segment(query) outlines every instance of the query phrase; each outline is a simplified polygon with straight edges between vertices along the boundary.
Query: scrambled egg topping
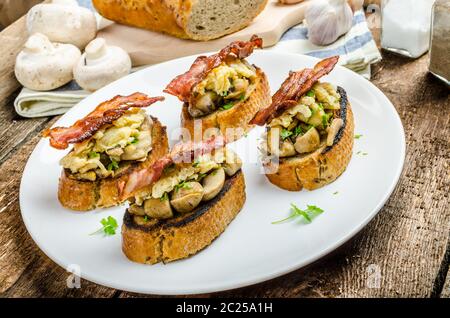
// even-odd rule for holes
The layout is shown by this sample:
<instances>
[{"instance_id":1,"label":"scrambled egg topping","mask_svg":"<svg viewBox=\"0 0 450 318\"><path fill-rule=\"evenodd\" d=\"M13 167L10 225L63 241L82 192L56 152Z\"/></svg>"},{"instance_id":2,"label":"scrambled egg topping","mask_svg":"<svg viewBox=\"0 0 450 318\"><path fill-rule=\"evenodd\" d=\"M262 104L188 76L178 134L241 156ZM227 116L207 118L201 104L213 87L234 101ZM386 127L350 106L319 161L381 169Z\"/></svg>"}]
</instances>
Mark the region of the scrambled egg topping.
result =
<instances>
[{"instance_id":1,"label":"scrambled egg topping","mask_svg":"<svg viewBox=\"0 0 450 318\"><path fill-rule=\"evenodd\" d=\"M151 134L149 128L151 124L148 120L144 110L136 108L128 111L121 117L109 125L99 130L90 138L80 143L75 144L71 152L61 159L60 164L65 168L70 170L75 178L93 181L98 177L104 177L113 176L118 169L120 161L139 160L144 160L151 149Z\"/></svg>"},{"instance_id":2,"label":"scrambled egg topping","mask_svg":"<svg viewBox=\"0 0 450 318\"><path fill-rule=\"evenodd\" d=\"M287 110L281 115L273 119L269 124L270 127L280 126L287 128L292 124L295 118L307 124L309 124L315 127L319 126L323 126L325 118L327 120L331 117L327 115L326 110L336 110L340 109L340 96L335 87L329 83L322 83L318 82L313 87L309 93L301 97L297 105Z\"/></svg>"},{"instance_id":3,"label":"scrambled egg topping","mask_svg":"<svg viewBox=\"0 0 450 318\"><path fill-rule=\"evenodd\" d=\"M202 174L205 174L214 169L218 168L223 161L224 163L224 156L223 151L216 152L215 156L209 155L204 155L197 158L193 164L188 164L180 169L176 169L167 173L163 178L159 180L154 184L152 188L152 192L151 196L154 198L161 198L166 192L168 193L172 191L176 185L184 181L189 180L198 180Z\"/></svg>"},{"instance_id":4,"label":"scrambled egg topping","mask_svg":"<svg viewBox=\"0 0 450 318\"><path fill-rule=\"evenodd\" d=\"M235 59L226 63L224 62L220 65L209 72L205 79L195 86L193 92L195 101L190 110L191 114L195 117L207 114L224 105L228 105L223 109L227 109L233 105L232 102L241 101L248 98L257 85L255 83L257 78L256 69L244 60Z\"/></svg>"}]
</instances>

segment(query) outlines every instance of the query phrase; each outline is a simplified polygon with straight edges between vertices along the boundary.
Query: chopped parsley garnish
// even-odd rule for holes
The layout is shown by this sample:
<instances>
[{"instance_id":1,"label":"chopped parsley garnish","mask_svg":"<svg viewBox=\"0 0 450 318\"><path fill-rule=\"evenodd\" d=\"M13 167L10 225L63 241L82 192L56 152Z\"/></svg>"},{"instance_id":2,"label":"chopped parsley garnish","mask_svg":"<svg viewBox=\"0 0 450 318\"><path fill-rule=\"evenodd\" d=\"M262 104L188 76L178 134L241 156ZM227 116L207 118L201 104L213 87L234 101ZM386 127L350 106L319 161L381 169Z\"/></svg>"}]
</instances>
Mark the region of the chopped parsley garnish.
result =
<instances>
[{"instance_id":1,"label":"chopped parsley garnish","mask_svg":"<svg viewBox=\"0 0 450 318\"><path fill-rule=\"evenodd\" d=\"M359 139L364 135L360 134L355 134L354 137L354 139Z\"/></svg>"},{"instance_id":2,"label":"chopped parsley garnish","mask_svg":"<svg viewBox=\"0 0 450 318\"><path fill-rule=\"evenodd\" d=\"M282 129L281 133L280 134L281 138L284 140L286 139L294 133L286 129Z\"/></svg>"},{"instance_id":3,"label":"chopped parsley garnish","mask_svg":"<svg viewBox=\"0 0 450 318\"><path fill-rule=\"evenodd\" d=\"M291 203L291 214L286 218L278 221L272 222L272 224L276 224L284 222L288 220L300 217L304 219L307 223L311 223L314 218L318 215L324 212L325 211L316 206L312 205L307 205L307 209L303 210L302 210L296 206L297 205Z\"/></svg>"},{"instance_id":4,"label":"chopped parsley garnish","mask_svg":"<svg viewBox=\"0 0 450 318\"><path fill-rule=\"evenodd\" d=\"M239 99L239 101L241 101L245 100L245 96L246 98L245 94L242 94Z\"/></svg>"},{"instance_id":5,"label":"chopped parsley garnish","mask_svg":"<svg viewBox=\"0 0 450 318\"><path fill-rule=\"evenodd\" d=\"M148 217L146 214L143 219L145 221L143 222L148 222Z\"/></svg>"},{"instance_id":6,"label":"chopped parsley garnish","mask_svg":"<svg viewBox=\"0 0 450 318\"><path fill-rule=\"evenodd\" d=\"M165 192L160 199L161 202L168 200L168 194L169 193Z\"/></svg>"},{"instance_id":7,"label":"chopped parsley garnish","mask_svg":"<svg viewBox=\"0 0 450 318\"><path fill-rule=\"evenodd\" d=\"M331 116L327 114L323 114L325 115L322 115L322 124L323 128L326 128L328 125L328 121L330 117Z\"/></svg>"},{"instance_id":8,"label":"chopped parsley garnish","mask_svg":"<svg viewBox=\"0 0 450 318\"><path fill-rule=\"evenodd\" d=\"M197 159L193 162L193 166L192 164L193 167L198 167L200 163Z\"/></svg>"},{"instance_id":9,"label":"chopped parsley garnish","mask_svg":"<svg viewBox=\"0 0 450 318\"><path fill-rule=\"evenodd\" d=\"M219 107L223 110L227 110L233 107L234 105L234 103L233 102L229 102L225 104L221 107Z\"/></svg>"},{"instance_id":10,"label":"chopped parsley garnish","mask_svg":"<svg viewBox=\"0 0 450 318\"><path fill-rule=\"evenodd\" d=\"M332 194L335 195L336 195L340 192L336 191Z\"/></svg>"},{"instance_id":11,"label":"chopped parsley garnish","mask_svg":"<svg viewBox=\"0 0 450 318\"><path fill-rule=\"evenodd\" d=\"M131 137L133 138L131 142L130 140L130 144L134 144L138 143L138 138L135 136Z\"/></svg>"},{"instance_id":12,"label":"chopped parsley garnish","mask_svg":"<svg viewBox=\"0 0 450 318\"><path fill-rule=\"evenodd\" d=\"M299 125L297 126L296 126L293 132L292 137L294 137L295 138L303 133L303 131L300 125Z\"/></svg>"},{"instance_id":13,"label":"chopped parsley garnish","mask_svg":"<svg viewBox=\"0 0 450 318\"><path fill-rule=\"evenodd\" d=\"M116 230L118 226L117 222L115 218L111 216L109 216L106 218L101 219L100 223L102 224L102 228L90 234L90 235L94 235L102 232L107 236L113 235L116 234Z\"/></svg>"},{"instance_id":14,"label":"chopped parsley garnish","mask_svg":"<svg viewBox=\"0 0 450 318\"><path fill-rule=\"evenodd\" d=\"M317 103L318 107L323 110L324 107L322 103L318 102L320 103Z\"/></svg>"},{"instance_id":15,"label":"chopped parsley garnish","mask_svg":"<svg viewBox=\"0 0 450 318\"><path fill-rule=\"evenodd\" d=\"M180 189L191 189L191 187L187 181L183 181L181 182L174 187L175 191L178 191Z\"/></svg>"},{"instance_id":16,"label":"chopped parsley garnish","mask_svg":"<svg viewBox=\"0 0 450 318\"><path fill-rule=\"evenodd\" d=\"M315 93L314 90L311 90L307 92L306 95L306 96L311 97L315 97Z\"/></svg>"},{"instance_id":17,"label":"chopped parsley garnish","mask_svg":"<svg viewBox=\"0 0 450 318\"><path fill-rule=\"evenodd\" d=\"M111 158L111 162L108 164L107 168L109 171L116 170L120 167L119 166L118 162Z\"/></svg>"},{"instance_id":18,"label":"chopped parsley garnish","mask_svg":"<svg viewBox=\"0 0 450 318\"><path fill-rule=\"evenodd\" d=\"M91 159L100 157L100 154L94 151L92 151L88 153L88 158L89 158Z\"/></svg>"}]
</instances>

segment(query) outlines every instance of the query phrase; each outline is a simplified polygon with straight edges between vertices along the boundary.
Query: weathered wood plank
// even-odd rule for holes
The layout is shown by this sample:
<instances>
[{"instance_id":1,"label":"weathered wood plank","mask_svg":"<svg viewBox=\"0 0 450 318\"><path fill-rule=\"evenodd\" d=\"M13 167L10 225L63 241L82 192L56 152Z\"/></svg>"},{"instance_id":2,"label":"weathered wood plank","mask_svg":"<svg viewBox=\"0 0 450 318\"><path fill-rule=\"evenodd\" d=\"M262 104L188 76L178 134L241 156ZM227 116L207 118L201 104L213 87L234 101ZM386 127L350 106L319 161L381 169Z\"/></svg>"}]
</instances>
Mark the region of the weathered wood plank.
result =
<instances>
[{"instance_id":1,"label":"weathered wood plank","mask_svg":"<svg viewBox=\"0 0 450 318\"><path fill-rule=\"evenodd\" d=\"M25 18L21 18L0 33L0 43L2 43L0 50L0 84L0 132L0 163L20 144L23 142L30 133L37 134L49 118L26 119L21 117L16 114L13 108L13 101L20 86L15 77L14 72L15 57L21 49L27 37L27 33L25 23Z\"/></svg>"},{"instance_id":2,"label":"weathered wood plank","mask_svg":"<svg viewBox=\"0 0 450 318\"><path fill-rule=\"evenodd\" d=\"M43 296L56 297L72 296L77 297L86 297L90 296L101 297L111 297L116 291L82 280L80 289L68 289L66 282L69 275L66 271L55 264L39 250L27 232L21 218L18 197L20 180L26 161L39 139L37 135L27 142L7 160L0 167L0 296L5 297L39 297Z\"/></svg>"},{"instance_id":3,"label":"weathered wood plank","mask_svg":"<svg viewBox=\"0 0 450 318\"><path fill-rule=\"evenodd\" d=\"M442 290L442 292L440 296L442 298L450 298L450 269L449 269L446 276L446 280Z\"/></svg>"}]
</instances>

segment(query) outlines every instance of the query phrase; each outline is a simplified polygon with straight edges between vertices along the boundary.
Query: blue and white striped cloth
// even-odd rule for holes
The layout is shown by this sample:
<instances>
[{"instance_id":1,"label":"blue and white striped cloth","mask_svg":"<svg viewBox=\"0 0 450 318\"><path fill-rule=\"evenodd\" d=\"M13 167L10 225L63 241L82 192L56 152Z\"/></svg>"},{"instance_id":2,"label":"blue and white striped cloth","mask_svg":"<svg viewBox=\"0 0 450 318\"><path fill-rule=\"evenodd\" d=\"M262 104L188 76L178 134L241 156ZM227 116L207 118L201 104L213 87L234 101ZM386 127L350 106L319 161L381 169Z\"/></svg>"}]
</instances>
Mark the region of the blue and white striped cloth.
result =
<instances>
[{"instance_id":1,"label":"blue and white striped cloth","mask_svg":"<svg viewBox=\"0 0 450 318\"><path fill-rule=\"evenodd\" d=\"M353 25L350 31L341 37L334 43L330 45L322 47L313 45L308 39L307 30L306 26L300 24L292 28L285 33L277 44L272 47L267 49L308 55L320 58L324 58L336 55L341 55L338 63L360 74L370 80L370 65L381 60L381 55L373 39L370 31L367 25L363 11L358 11L354 16ZM22 116L27 117L39 117L56 115L64 113L74 105L91 93L82 90L73 80L72 82L64 86L49 92L42 92L34 91L24 88L22 90L16 99L14 105L17 113ZM91 9L93 9L91 0L77 0L81 5ZM97 14L100 26L107 20L103 19Z\"/></svg>"},{"instance_id":2,"label":"blue and white striped cloth","mask_svg":"<svg viewBox=\"0 0 450 318\"><path fill-rule=\"evenodd\" d=\"M353 20L353 25L349 32L342 36L335 42L327 46L317 46L311 43L308 39L308 34L307 27L302 24L297 25L286 32L275 46L270 49L274 50L281 50L285 52L290 52L309 55L320 58L324 58L336 55L340 55L339 65L340 64L370 79L370 65L381 60L381 55L369 29L364 14L362 10L355 13Z\"/></svg>"}]
</instances>

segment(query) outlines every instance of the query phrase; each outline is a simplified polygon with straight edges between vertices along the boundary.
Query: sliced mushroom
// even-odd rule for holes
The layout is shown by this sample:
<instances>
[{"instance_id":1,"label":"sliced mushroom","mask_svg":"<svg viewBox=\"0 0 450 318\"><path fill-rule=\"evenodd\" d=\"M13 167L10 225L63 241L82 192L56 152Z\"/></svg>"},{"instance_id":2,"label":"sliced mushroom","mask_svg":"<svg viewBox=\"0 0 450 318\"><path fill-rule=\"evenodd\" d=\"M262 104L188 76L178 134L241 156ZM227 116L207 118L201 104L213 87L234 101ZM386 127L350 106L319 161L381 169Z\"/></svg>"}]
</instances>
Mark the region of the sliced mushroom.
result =
<instances>
[{"instance_id":1,"label":"sliced mushroom","mask_svg":"<svg viewBox=\"0 0 450 318\"><path fill-rule=\"evenodd\" d=\"M331 123L327 130L328 130L327 140L326 142L327 146L332 146L335 138L340 129L343 125L344 124L342 119L340 118L334 118Z\"/></svg>"},{"instance_id":2,"label":"sliced mushroom","mask_svg":"<svg viewBox=\"0 0 450 318\"><path fill-rule=\"evenodd\" d=\"M238 155L233 151L229 149L226 149L225 158L225 160L222 166L227 176L233 176L236 172L240 170L242 166L242 162Z\"/></svg>"},{"instance_id":3,"label":"sliced mushroom","mask_svg":"<svg viewBox=\"0 0 450 318\"><path fill-rule=\"evenodd\" d=\"M312 128L308 130L305 134L297 137L296 139L295 146L294 144L295 150L299 153L306 153L311 152L315 150L319 147L320 143L320 136L317 130L313 127Z\"/></svg>"},{"instance_id":4,"label":"sliced mushroom","mask_svg":"<svg viewBox=\"0 0 450 318\"><path fill-rule=\"evenodd\" d=\"M287 140L282 141L280 146L279 157L287 157L296 155L296 151L294 146L291 140L289 139L285 139Z\"/></svg>"},{"instance_id":5,"label":"sliced mushroom","mask_svg":"<svg viewBox=\"0 0 450 318\"><path fill-rule=\"evenodd\" d=\"M308 119L307 123L312 125L315 127L323 125L322 124L324 114L325 115L326 115L324 111L318 104L315 103L310 106L312 110L312 114L310 118Z\"/></svg>"},{"instance_id":6,"label":"sliced mushroom","mask_svg":"<svg viewBox=\"0 0 450 318\"><path fill-rule=\"evenodd\" d=\"M151 217L159 219L165 219L173 217L173 213L168 198L152 198L148 199L144 202L144 206L145 214Z\"/></svg>"},{"instance_id":7,"label":"sliced mushroom","mask_svg":"<svg viewBox=\"0 0 450 318\"><path fill-rule=\"evenodd\" d=\"M215 170L214 170L202 180L202 183L204 191L202 200L207 201L212 199L220 192L223 187L225 180L225 172L223 168L219 168Z\"/></svg>"},{"instance_id":8,"label":"sliced mushroom","mask_svg":"<svg viewBox=\"0 0 450 318\"><path fill-rule=\"evenodd\" d=\"M306 123L310 117L311 117L312 113L309 107L305 105L299 105L298 108L298 112L296 115L296 117L297 119Z\"/></svg>"},{"instance_id":9,"label":"sliced mushroom","mask_svg":"<svg viewBox=\"0 0 450 318\"><path fill-rule=\"evenodd\" d=\"M205 115L212 112L215 109L214 102L217 96L214 92L206 92L205 94L200 96L195 102L195 105L190 105L188 111L189 109L189 113L194 117L197 117Z\"/></svg>"},{"instance_id":10,"label":"sliced mushroom","mask_svg":"<svg viewBox=\"0 0 450 318\"><path fill-rule=\"evenodd\" d=\"M182 188L173 190L172 193L170 203L178 212L182 213L186 213L191 211L199 205L202 199L203 195L203 188L201 184L197 182L186 182Z\"/></svg>"},{"instance_id":11,"label":"sliced mushroom","mask_svg":"<svg viewBox=\"0 0 450 318\"><path fill-rule=\"evenodd\" d=\"M136 204L131 204L128 209L128 210L131 214L143 216L145 215L145 212L144 207L140 206Z\"/></svg>"}]
</instances>

